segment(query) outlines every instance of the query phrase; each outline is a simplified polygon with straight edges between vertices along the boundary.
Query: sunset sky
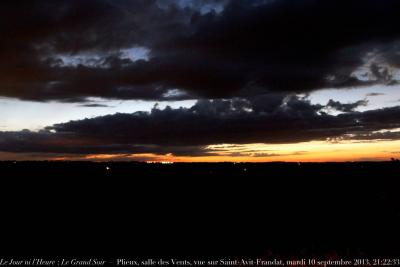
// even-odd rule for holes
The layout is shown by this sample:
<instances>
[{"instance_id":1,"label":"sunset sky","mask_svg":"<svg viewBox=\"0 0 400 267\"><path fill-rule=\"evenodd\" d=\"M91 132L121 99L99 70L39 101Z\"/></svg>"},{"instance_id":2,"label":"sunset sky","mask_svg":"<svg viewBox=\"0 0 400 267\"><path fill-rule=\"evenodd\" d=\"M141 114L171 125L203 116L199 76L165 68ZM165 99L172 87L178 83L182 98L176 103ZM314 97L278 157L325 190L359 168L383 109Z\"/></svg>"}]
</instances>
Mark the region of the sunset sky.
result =
<instances>
[{"instance_id":1,"label":"sunset sky","mask_svg":"<svg viewBox=\"0 0 400 267\"><path fill-rule=\"evenodd\" d=\"M71 0L67 1L33 0L29 1L4 1L0 3L0 136L0 160L95 160L202 162L232 161L236 162L295 161L358 161L400 159L400 29L398 25L400 1L396 0L109 0Z\"/></svg>"}]
</instances>

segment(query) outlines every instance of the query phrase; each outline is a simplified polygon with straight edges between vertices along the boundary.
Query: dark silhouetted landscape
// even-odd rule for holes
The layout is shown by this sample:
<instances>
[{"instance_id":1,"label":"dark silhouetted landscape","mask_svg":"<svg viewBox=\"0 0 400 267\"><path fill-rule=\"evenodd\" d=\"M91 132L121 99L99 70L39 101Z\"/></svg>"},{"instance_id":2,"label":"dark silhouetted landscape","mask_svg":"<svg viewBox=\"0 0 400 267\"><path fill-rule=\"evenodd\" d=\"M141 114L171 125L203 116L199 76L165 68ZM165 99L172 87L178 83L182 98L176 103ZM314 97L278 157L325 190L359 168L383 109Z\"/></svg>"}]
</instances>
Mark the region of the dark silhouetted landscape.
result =
<instances>
[{"instance_id":1,"label":"dark silhouetted landscape","mask_svg":"<svg viewBox=\"0 0 400 267\"><path fill-rule=\"evenodd\" d=\"M398 179L400 172L399 161L383 162L330 163L276 163L256 164L244 163L212 163L152 164L128 162L0 162L1 178L1 210L2 214L1 247L2 254L47 255L113 255L148 256L152 255L199 256L281 256L289 257L324 256L328 257L397 256L399 250L400 216Z\"/></svg>"}]
</instances>

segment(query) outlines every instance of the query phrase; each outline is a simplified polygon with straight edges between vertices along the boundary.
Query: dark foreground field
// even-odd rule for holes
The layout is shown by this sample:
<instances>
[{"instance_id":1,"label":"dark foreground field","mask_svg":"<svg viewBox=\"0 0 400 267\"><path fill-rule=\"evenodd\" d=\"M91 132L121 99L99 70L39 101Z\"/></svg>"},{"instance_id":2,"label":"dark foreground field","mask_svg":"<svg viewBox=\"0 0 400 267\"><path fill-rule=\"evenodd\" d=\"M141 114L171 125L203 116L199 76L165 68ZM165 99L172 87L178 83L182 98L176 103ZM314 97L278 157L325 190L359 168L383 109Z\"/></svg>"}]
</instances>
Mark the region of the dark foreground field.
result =
<instances>
[{"instance_id":1,"label":"dark foreground field","mask_svg":"<svg viewBox=\"0 0 400 267\"><path fill-rule=\"evenodd\" d=\"M264 164L179 164L167 165L138 163L6 162L0 163L1 216L0 255L43 256L47 255L84 256L108 255L131 256L283 256L288 257L327 256L338 255L342 257L369 256L391 257L400 256L400 198L398 182L400 178L400 164L396 161L380 163L337 163L315 164L278 163Z\"/></svg>"}]
</instances>

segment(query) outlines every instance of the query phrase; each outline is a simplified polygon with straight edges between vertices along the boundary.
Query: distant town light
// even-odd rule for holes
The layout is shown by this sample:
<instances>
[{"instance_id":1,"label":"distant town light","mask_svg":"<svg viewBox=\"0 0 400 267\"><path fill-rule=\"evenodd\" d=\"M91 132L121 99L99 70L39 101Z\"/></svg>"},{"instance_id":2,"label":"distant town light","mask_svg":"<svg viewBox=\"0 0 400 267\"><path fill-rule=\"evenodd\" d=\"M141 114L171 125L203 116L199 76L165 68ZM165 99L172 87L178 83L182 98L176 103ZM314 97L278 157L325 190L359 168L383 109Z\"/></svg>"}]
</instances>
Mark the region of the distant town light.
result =
<instances>
[{"instance_id":1,"label":"distant town light","mask_svg":"<svg viewBox=\"0 0 400 267\"><path fill-rule=\"evenodd\" d=\"M146 161L147 164L172 164L175 162L167 161Z\"/></svg>"}]
</instances>

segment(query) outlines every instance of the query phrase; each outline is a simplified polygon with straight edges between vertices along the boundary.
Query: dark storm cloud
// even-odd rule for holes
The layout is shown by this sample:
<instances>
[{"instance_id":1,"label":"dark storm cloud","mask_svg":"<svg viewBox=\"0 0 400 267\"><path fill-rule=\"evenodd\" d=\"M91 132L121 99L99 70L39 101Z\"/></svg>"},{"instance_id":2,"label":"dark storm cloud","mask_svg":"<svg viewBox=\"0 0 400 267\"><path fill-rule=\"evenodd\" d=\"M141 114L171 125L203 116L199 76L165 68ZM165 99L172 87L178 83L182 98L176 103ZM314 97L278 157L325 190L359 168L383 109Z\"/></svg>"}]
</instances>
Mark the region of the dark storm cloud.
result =
<instances>
[{"instance_id":1,"label":"dark storm cloud","mask_svg":"<svg viewBox=\"0 0 400 267\"><path fill-rule=\"evenodd\" d=\"M400 132L398 131L384 131L380 132L360 133L355 133L349 136L345 136L340 139L344 140L360 140L364 141L375 140L399 140L400 138Z\"/></svg>"},{"instance_id":2,"label":"dark storm cloud","mask_svg":"<svg viewBox=\"0 0 400 267\"><path fill-rule=\"evenodd\" d=\"M66 101L80 101L89 96L99 96L113 98L131 98L152 99L161 98L163 91L155 88L154 84L131 83L122 78L133 74L114 66L132 62L128 60L123 60L116 57L117 52L121 49L139 45L143 46L150 45L158 38L165 40L169 32L179 32L181 27L185 26L182 20L186 18L183 12L171 7L167 10L160 10L155 1L150 0L126 1L65 1L61 2L47 1L2 2L0 13L1 21L0 32L3 37L0 46L1 73L0 78L0 95L35 100L45 100L52 99ZM90 53L89 58L94 55L102 57L101 62L106 61L110 66L108 70L81 65L74 67L63 67L58 64L61 59L56 55L65 54L67 58L80 53Z\"/></svg>"},{"instance_id":3,"label":"dark storm cloud","mask_svg":"<svg viewBox=\"0 0 400 267\"><path fill-rule=\"evenodd\" d=\"M338 111L346 112L350 112L361 106L367 106L368 104L368 100L361 100L351 103L342 103L338 101L333 101L335 100L330 99L327 104L326 106L330 108L332 108Z\"/></svg>"},{"instance_id":4,"label":"dark storm cloud","mask_svg":"<svg viewBox=\"0 0 400 267\"><path fill-rule=\"evenodd\" d=\"M370 97L381 96L386 95L384 93L380 93L372 92L374 93L369 93L365 96Z\"/></svg>"},{"instance_id":5,"label":"dark storm cloud","mask_svg":"<svg viewBox=\"0 0 400 267\"><path fill-rule=\"evenodd\" d=\"M165 154L172 153L178 156L198 156L202 155L206 152L202 146L183 146L173 147L148 144L144 145L135 145L134 142L115 143L107 139L89 139L78 134L56 134L46 131L34 132L27 130L16 132L0 132L0 151L4 152L23 153L43 153L74 154L125 154L146 153Z\"/></svg>"},{"instance_id":6,"label":"dark storm cloud","mask_svg":"<svg viewBox=\"0 0 400 267\"><path fill-rule=\"evenodd\" d=\"M113 107L108 105L95 103L90 103L88 104L83 104L78 106L83 107Z\"/></svg>"},{"instance_id":7,"label":"dark storm cloud","mask_svg":"<svg viewBox=\"0 0 400 267\"><path fill-rule=\"evenodd\" d=\"M400 128L400 106L361 112L348 112L337 115L331 115L324 112L325 106L312 104L305 98L294 96L287 97L274 95L275 96L261 98L266 103L275 103L275 108L267 109L261 109L260 98L222 100L199 100L192 108L185 108L173 109L169 107L162 109L153 108L151 112L136 112L132 114L116 114L52 125L37 133L28 131L16 132L0 132L0 151L7 152L28 152L90 154L114 154L145 153L199 156L204 155L212 155L218 151L209 150L206 145L226 143L235 144L258 143L267 143L271 144L305 142L314 140L359 139L389 139L398 138L398 133L376 134L377 131Z\"/></svg>"},{"instance_id":8,"label":"dark storm cloud","mask_svg":"<svg viewBox=\"0 0 400 267\"><path fill-rule=\"evenodd\" d=\"M349 0L345 1L321 0L230 1L136 0L92 0L82 1L74 0L58 2L47 0L2 2L0 12L0 33L2 40L0 47L0 95L25 99L38 100L82 101L89 96L119 99L181 99L188 98L249 97L269 91L304 92L327 87L344 87L369 85L377 83L390 85L396 82L389 70L400 67L399 50L400 31L397 25L400 3L396 0ZM149 51L148 57L137 59L122 54L130 48L143 48ZM368 63L368 79L364 78L365 73L355 71L366 64L365 56L372 52L378 60ZM175 89L184 90L187 94L166 98L168 91Z\"/></svg>"},{"instance_id":9,"label":"dark storm cloud","mask_svg":"<svg viewBox=\"0 0 400 267\"><path fill-rule=\"evenodd\" d=\"M138 112L131 114L117 114L59 124L46 128L62 135L76 135L93 139L117 141L124 143L149 144L167 146L199 146L212 144L227 143L237 144L242 143L291 143L315 140L322 140L347 134L365 134L384 129L391 129L400 127L400 107L387 108L362 112L348 112L334 116L322 111L327 107L317 104L313 104L305 98L295 96L287 97L272 96L268 97L264 96L265 106L279 98L282 100L272 109L257 109L260 104L260 98L221 100L199 100L193 107L174 109L168 107L162 110L154 108L151 112Z\"/></svg>"}]
</instances>

